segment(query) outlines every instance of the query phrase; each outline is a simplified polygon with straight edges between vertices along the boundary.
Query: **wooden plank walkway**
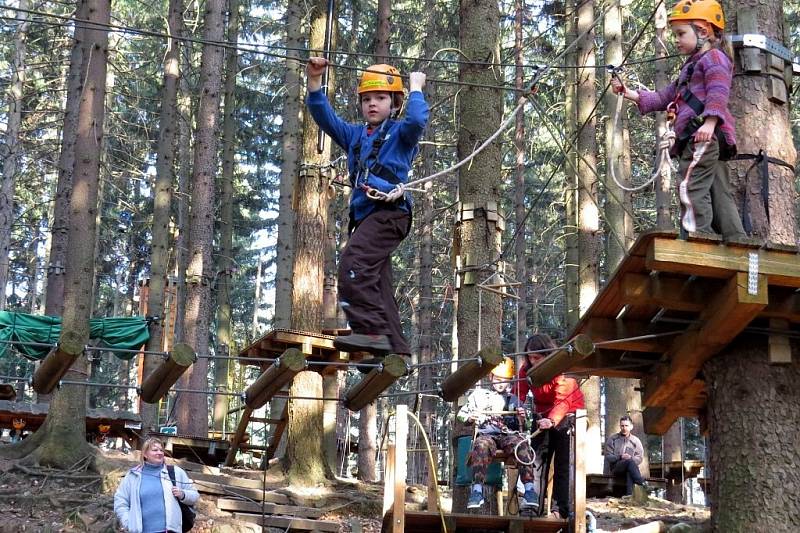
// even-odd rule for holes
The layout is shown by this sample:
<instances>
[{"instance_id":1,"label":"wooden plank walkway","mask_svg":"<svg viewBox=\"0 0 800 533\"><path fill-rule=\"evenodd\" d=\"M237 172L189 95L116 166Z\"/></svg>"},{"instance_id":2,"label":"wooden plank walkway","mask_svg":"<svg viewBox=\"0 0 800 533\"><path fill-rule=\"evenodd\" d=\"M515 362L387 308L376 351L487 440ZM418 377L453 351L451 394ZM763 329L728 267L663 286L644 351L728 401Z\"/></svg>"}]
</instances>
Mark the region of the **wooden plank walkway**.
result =
<instances>
[{"instance_id":1,"label":"wooden plank walkway","mask_svg":"<svg viewBox=\"0 0 800 533\"><path fill-rule=\"evenodd\" d=\"M569 524L567 520L562 519L535 517L530 518L487 516L467 514L453 514L449 513L444 516L448 531L462 533L474 529L486 532L490 531L514 533L557 533L566 530ZM440 533L442 529L441 517L438 512L424 511L413 511L405 510L405 530L417 533ZM384 517L383 531L391 531L390 525L394 516L390 513Z\"/></svg>"}]
</instances>

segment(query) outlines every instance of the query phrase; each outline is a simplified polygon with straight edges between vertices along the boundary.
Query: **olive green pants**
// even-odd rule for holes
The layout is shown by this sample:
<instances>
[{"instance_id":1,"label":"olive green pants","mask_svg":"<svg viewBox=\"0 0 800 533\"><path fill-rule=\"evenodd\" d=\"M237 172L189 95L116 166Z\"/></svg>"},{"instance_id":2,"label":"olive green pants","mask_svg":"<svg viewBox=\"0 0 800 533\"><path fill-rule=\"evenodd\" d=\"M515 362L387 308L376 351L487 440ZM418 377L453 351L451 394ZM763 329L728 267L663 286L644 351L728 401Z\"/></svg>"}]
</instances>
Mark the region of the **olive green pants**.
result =
<instances>
[{"instance_id":1,"label":"olive green pants","mask_svg":"<svg viewBox=\"0 0 800 533\"><path fill-rule=\"evenodd\" d=\"M722 234L725 239L740 238L746 237L738 210L730 192L729 181L729 169L727 163L719 160L719 142L715 139L707 143L699 143L689 142L680 154L678 174L680 181L678 189L681 208L681 226L689 232Z\"/></svg>"}]
</instances>

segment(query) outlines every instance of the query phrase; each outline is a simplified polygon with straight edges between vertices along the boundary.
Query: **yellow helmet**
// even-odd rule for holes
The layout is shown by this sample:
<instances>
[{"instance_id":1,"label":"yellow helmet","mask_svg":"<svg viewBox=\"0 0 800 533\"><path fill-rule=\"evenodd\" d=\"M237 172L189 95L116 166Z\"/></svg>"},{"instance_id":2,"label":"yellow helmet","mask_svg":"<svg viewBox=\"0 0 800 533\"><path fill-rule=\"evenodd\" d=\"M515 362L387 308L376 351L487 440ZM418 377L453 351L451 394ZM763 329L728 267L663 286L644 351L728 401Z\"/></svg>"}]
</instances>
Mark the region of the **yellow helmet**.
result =
<instances>
[{"instance_id":1,"label":"yellow helmet","mask_svg":"<svg viewBox=\"0 0 800 533\"><path fill-rule=\"evenodd\" d=\"M494 368L491 373L495 376L506 379L510 379L514 377L515 369L515 365L513 360L508 357L504 357L503 361Z\"/></svg>"},{"instance_id":2,"label":"yellow helmet","mask_svg":"<svg viewBox=\"0 0 800 533\"><path fill-rule=\"evenodd\" d=\"M719 2L715 0L680 0L673 8L668 17L668 23L671 24L681 22L704 21L722 31L724 31L725 25L724 13Z\"/></svg>"},{"instance_id":3,"label":"yellow helmet","mask_svg":"<svg viewBox=\"0 0 800 533\"><path fill-rule=\"evenodd\" d=\"M399 71L395 67L385 64L378 64L368 67L367 71L363 72L359 84L357 91L358 95L368 92L378 92L403 93L403 83Z\"/></svg>"}]
</instances>

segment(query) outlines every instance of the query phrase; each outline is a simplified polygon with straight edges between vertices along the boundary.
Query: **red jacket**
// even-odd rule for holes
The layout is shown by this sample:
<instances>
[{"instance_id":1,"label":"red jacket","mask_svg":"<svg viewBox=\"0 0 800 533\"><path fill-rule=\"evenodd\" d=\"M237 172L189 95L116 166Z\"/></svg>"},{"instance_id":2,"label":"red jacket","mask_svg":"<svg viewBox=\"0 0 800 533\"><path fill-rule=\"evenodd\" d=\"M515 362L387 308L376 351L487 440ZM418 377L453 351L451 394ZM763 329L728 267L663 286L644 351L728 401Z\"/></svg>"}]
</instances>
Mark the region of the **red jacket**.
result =
<instances>
[{"instance_id":1,"label":"red jacket","mask_svg":"<svg viewBox=\"0 0 800 533\"><path fill-rule=\"evenodd\" d=\"M585 407L583 395L576 380L559 374L549 382L539 387L533 388L532 392L534 397L535 411L543 417L551 419L554 425L558 425L567 414L574 413L576 409L581 409ZM527 377L527 370L526 365L522 365L518 377L518 396L524 403L529 390L531 390Z\"/></svg>"}]
</instances>

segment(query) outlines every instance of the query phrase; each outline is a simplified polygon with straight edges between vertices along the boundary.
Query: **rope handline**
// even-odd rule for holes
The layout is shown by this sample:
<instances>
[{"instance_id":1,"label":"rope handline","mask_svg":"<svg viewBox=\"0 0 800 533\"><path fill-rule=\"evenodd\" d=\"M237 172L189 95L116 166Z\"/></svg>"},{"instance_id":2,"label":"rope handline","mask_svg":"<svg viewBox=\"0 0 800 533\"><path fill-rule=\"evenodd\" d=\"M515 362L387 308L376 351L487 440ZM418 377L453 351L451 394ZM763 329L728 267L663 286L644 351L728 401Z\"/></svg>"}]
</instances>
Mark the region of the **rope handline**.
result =
<instances>
[{"instance_id":1,"label":"rope handline","mask_svg":"<svg viewBox=\"0 0 800 533\"><path fill-rule=\"evenodd\" d=\"M408 416L414 420L418 427L425 443L427 451L429 464L429 472L433 477L433 484L435 488L438 508L442 524L442 530L444 533L448 533L447 524L445 520L444 514L438 482L438 465L434 463L434 460L429 438L426 430L417 416L409 410L407 412Z\"/></svg>"}]
</instances>

